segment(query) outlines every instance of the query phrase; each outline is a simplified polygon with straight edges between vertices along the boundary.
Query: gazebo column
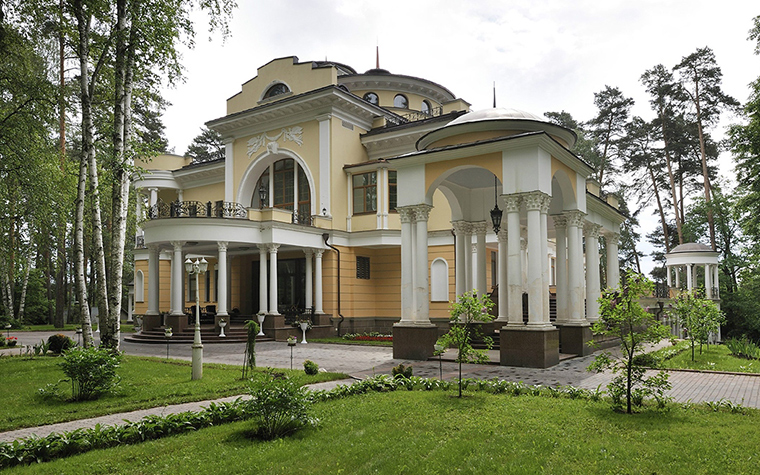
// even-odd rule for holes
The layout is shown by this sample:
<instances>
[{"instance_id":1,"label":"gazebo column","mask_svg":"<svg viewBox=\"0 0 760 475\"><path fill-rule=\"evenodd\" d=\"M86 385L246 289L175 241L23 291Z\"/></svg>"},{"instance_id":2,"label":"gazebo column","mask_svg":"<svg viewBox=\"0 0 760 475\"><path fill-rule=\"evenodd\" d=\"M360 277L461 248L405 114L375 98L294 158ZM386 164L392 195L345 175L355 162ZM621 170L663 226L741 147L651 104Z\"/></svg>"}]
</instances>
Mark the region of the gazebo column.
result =
<instances>
[{"instance_id":1,"label":"gazebo column","mask_svg":"<svg viewBox=\"0 0 760 475\"><path fill-rule=\"evenodd\" d=\"M567 305L568 293L567 278L568 280L567 269L567 217L563 215L555 215L553 217L556 239L556 297L557 313L556 324L560 324L568 319L568 310Z\"/></svg>"},{"instance_id":2,"label":"gazebo column","mask_svg":"<svg viewBox=\"0 0 760 475\"><path fill-rule=\"evenodd\" d=\"M693 289L694 280L693 275L693 264L688 264L686 265L687 273L687 291L691 292Z\"/></svg>"},{"instance_id":3,"label":"gazebo column","mask_svg":"<svg viewBox=\"0 0 760 475\"><path fill-rule=\"evenodd\" d=\"M268 291L267 278L267 254L268 250L267 246L263 244L258 245L260 261L259 262L259 309L258 313L266 314L268 309L267 304Z\"/></svg>"},{"instance_id":4,"label":"gazebo column","mask_svg":"<svg viewBox=\"0 0 760 475\"><path fill-rule=\"evenodd\" d=\"M714 293L713 298L716 299L720 298L719 283L719 267L717 264L713 266L714 268L714 274L713 285L715 289Z\"/></svg>"},{"instance_id":5,"label":"gazebo column","mask_svg":"<svg viewBox=\"0 0 760 475\"><path fill-rule=\"evenodd\" d=\"M666 269L666 273L667 285L669 289L673 286L672 285L671 266L666 265L665 267Z\"/></svg>"},{"instance_id":6,"label":"gazebo column","mask_svg":"<svg viewBox=\"0 0 760 475\"><path fill-rule=\"evenodd\" d=\"M546 219L546 213L541 211L547 207L550 197L542 192L536 191L522 195L527 214L528 270L528 290L529 320L526 326L507 325L503 327L500 333L500 363L504 365L546 368L559 363L559 332L549 321L549 316L545 311L543 294L548 292L548 280L544 279L544 262L548 257L547 241L542 242L541 222L542 216ZM508 233L511 242L512 230L509 226ZM508 208L508 220L515 213L510 213Z\"/></svg>"},{"instance_id":7,"label":"gazebo column","mask_svg":"<svg viewBox=\"0 0 760 475\"><path fill-rule=\"evenodd\" d=\"M550 324L550 294L549 290L550 284L550 261L548 245L548 211L552 198L545 194L540 207L540 234L542 267L541 271L542 275L542 285L543 289L542 293L543 319L544 323Z\"/></svg>"},{"instance_id":8,"label":"gazebo column","mask_svg":"<svg viewBox=\"0 0 760 475\"><path fill-rule=\"evenodd\" d=\"M523 292L521 249L520 214L521 200L519 195L508 195L504 201L505 207L507 226L507 279L506 283L508 288L508 305L507 309L508 325L521 327L524 325L523 318L522 296Z\"/></svg>"},{"instance_id":9,"label":"gazebo column","mask_svg":"<svg viewBox=\"0 0 760 475\"><path fill-rule=\"evenodd\" d=\"M527 229L522 229L521 227L520 233L521 237L520 242L520 256L521 268L522 290L523 293L528 293L528 268L529 264L528 259L528 240Z\"/></svg>"},{"instance_id":10,"label":"gazebo column","mask_svg":"<svg viewBox=\"0 0 760 475\"><path fill-rule=\"evenodd\" d=\"M607 244L607 287L614 288L618 287L620 279L619 261L618 254L618 243L620 235L619 233L610 233L605 236Z\"/></svg>"},{"instance_id":11,"label":"gazebo column","mask_svg":"<svg viewBox=\"0 0 760 475\"><path fill-rule=\"evenodd\" d=\"M465 292L469 292L475 288L474 282L472 242L472 223L465 223L467 224L463 238L465 249L464 255L465 265Z\"/></svg>"},{"instance_id":12,"label":"gazebo column","mask_svg":"<svg viewBox=\"0 0 760 475\"><path fill-rule=\"evenodd\" d=\"M171 312L166 318L165 325L172 327L174 331L183 331L188 325L187 319L184 312L183 299L184 273L184 266L182 249L184 242L178 241L172 241L173 251L173 255L171 265Z\"/></svg>"},{"instance_id":13,"label":"gazebo column","mask_svg":"<svg viewBox=\"0 0 760 475\"><path fill-rule=\"evenodd\" d=\"M592 223L586 223L585 227L586 243L586 319L591 323L599 319L599 305L598 300L601 295L599 267L600 263L599 248L599 233L602 226Z\"/></svg>"},{"instance_id":14,"label":"gazebo column","mask_svg":"<svg viewBox=\"0 0 760 475\"><path fill-rule=\"evenodd\" d=\"M676 266L672 269L674 270L675 278L675 287L680 290L681 285L680 282L680 266Z\"/></svg>"},{"instance_id":15,"label":"gazebo column","mask_svg":"<svg viewBox=\"0 0 760 475\"><path fill-rule=\"evenodd\" d=\"M593 351L587 344L592 338L589 321L585 318L584 303L589 304L585 299L584 280L583 243L582 243L584 219L585 213L575 210L564 213L567 220L567 274L568 290L567 311L568 318L562 324L560 328L560 344L564 353L583 355L589 354ZM587 235L586 249L588 261L588 254L591 246ZM598 277L598 247L596 268ZM588 265L585 272L589 272Z\"/></svg>"},{"instance_id":16,"label":"gazebo column","mask_svg":"<svg viewBox=\"0 0 760 475\"><path fill-rule=\"evenodd\" d=\"M455 277L456 295L457 299L461 295L467 291L466 253L468 248L465 237L469 226L465 221L456 221L452 223L456 242L455 247Z\"/></svg>"},{"instance_id":17,"label":"gazebo column","mask_svg":"<svg viewBox=\"0 0 760 475\"><path fill-rule=\"evenodd\" d=\"M498 244L498 259L497 263L498 271L498 302L497 317L494 321L499 325L508 323L508 268L507 264L508 230L503 226L497 234Z\"/></svg>"},{"instance_id":18,"label":"gazebo column","mask_svg":"<svg viewBox=\"0 0 760 475\"><path fill-rule=\"evenodd\" d=\"M705 293L705 297L708 299L712 299L711 268L710 264L704 264L704 271Z\"/></svg>"},{"instance_id":19,"label":"gazebo column","mask_svg":"<svg viewBox=\"0 0 760 475\"><path fill-rule=\"evenodd\" d=\"M315 314L320 315L324 314L323 305L323 261L322 259L324 250L320 249L316 249L314 252L314 298Z\"/></svg>"},{"instance_id":20,"label":"gazebo column","mask_svg":"<svg viewBox=\"0 0 760 475\"><path fill-rule=\"evenodd\" d=\"M487 295L488 292L487 287L486 244L487 222L478 222L473 224L473 230L476 235L476 250L477 262L476 266L477 270L477 284L474 286L478 291L479 296Z\"/></svg>"},{"instance_id":21,"label":"gazebo column","mask_svg":"<svg viewBox=\"0 0 760 475\"><path fill-rule=\"evenodd\" d=\"M393 326L393 358L399 359L425 360L432 356L438 335L437 327L429 321L429 296L428 241L427 222L432 206L425 204L397 207L401 221L401 295L402 319Z\"/></svg>"},{"instance_id":22,"label":"gazebo column","mask_svg":"<svg viewBox=\"0 0 760 475\"><path fill-rule=\"evenodd\" d=\"M307 311L313 306L313 251L310 249L304 249L305 259L305 307Z\"/></svg>"},{"instance_id":23,"label":"gazebo column","mask_svg":"<svg viewBox=\"0 0 760 475\"><path fill-rule=\"evenodd\" d=\"M228 315L228 303L227 299L228 295L228 285L227 277L228 271L227 254L228 242L217 242L218 252L218 275L217 288L218 298L217 305L217 320Z\"/></svg>"}]
</instances>

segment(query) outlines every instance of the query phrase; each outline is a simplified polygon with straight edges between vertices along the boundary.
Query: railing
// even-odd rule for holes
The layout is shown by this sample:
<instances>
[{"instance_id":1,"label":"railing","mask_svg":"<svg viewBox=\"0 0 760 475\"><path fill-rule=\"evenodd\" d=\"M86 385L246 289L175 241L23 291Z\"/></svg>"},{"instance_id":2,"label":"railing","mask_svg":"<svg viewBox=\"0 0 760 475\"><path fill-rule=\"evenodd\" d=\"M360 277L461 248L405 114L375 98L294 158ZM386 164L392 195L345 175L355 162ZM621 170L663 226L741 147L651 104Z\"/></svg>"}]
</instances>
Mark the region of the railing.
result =
<instances>
[{"instance_id":1,"label":"railing","mask_svg":"<svg viewBox=\"0 0 760 475\"><path fill-rule=\"evenodd\" d=\"M655 283L654 296L656 298L670 298L670 290L667 284L668 283L660 282Z\"/></svg>"},{"instance_id":2,"label":"railing","mask_svg":"<svg viewBox=\"0 0 760 475\"><path fill-rule=\"evenodd\" d=\"M397 117L386 117L386 127L391 127L406 123L424 120L443 115L443 107L435 107L426 112L418 111L411 111Z\"/></svg>"},{"instance_id":3,"label":"railing","mask_svg":"<svg viewBox=\"0 0 760 475\"><path fill-rule=\"evenodd\" d=\"M239 203L222 201L209 202L189 201L175 201L168 204L162 201L158 201L154 206L150 207L148 214L149 219L155 219L185 217L229 218L236 219L247 219L247 209Z\"/></svg>"},{"instance_id":4,"label":"railing","mask_svg":"<svg viewBox=\"0 0 760 475\"><path fill-rule=\"evenodd\" d=\"M146 247L145 242L144 235L136 235L135 240L135 249L142 249Z\"/></svg>"},{"instance_id":5,"label":"railing","mask_svg":"<svg viewBox=\"0 0 760 475\"><path fill-rule=\"evenodd\" d=\"M307 226L312 226L312 218L311 214L293 211L291 218L291 222L294 224L299 224Z\"/></svg>"}]
</instances>

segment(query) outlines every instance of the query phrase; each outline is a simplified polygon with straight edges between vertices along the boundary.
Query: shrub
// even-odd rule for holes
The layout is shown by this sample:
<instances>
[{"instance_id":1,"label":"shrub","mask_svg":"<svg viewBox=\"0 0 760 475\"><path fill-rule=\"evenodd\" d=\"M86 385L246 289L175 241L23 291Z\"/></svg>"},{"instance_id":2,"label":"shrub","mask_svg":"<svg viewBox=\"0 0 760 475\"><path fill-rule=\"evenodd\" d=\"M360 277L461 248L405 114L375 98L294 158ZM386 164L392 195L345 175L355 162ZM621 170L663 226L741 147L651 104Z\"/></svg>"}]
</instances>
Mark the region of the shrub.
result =
<instances>
[{"instance_id":1,"label":"shrub","mask_svg":"<svg viewBox=\"0 0 760 475\"><path fill-rule=\"evenodd\" d=\"M305 360L303 364L304 366L304 370L307 375L314 375L318 374L319 370L319 368L318 364L310 360Z\"/></svg>"},{"instance_id":2,"label":"shrub","mask_svg":"<svg viewBox=\"0 0 760 475\"><path fill-rule=\"evenodd\" d=\"M248 402L248 411L255 415L256 423L255 428L252 434L256 439L271 440L289 435L308 425L315 425L317 421L309 416L311 401L306 389L285 378L274 378L268 375L263 376L251 382L250 392L251 398Z\"/></svg>"},{"instance_id":3,"label":"shrub","mask_svg":"<svg viewBox=\"0 0 760 475\"><path fill-rule=\"evenodd\" d=\"M4 335L0 335L0 347L4 347L6 343L6 337Z\"/></svg>"},{"instance_id":4,"label":"shrub","mask_svg":"<svg viewBox=\"0 0 760 475\"><path fill-rule=\"evenodd\" d=\"M53 334L48 339L49 350L56 354L60 354L64 351L75 346L75 342L67 336L62 334Z\"/></svg>"},{"instance_id":5,"label":"shrub","mask_svg":"<svg viewBox=\"0 0 760 475\"><path fill-rule=\"evenodd\" d=\"M59 365L70 379L72 386L72 399L76 401L95 399L101 394L114 388L118 382L116 371L121 361L121 354L113 352L110 348L90 348L74 347L65 353L63 359Z\"/></svg>"},{"instance_id":6,"label":"shrub","mask_svg":"<svg viewBox=\"0 0 760 475\"><path fill-rule=\"evenodd\" d=\"M727 339L724 343L731 354L735 356L751 359L760 359L760 347L759 347L745 336L741 338L733 338Z\"/></svg>"},{"instance_id":7,"label":"shrub","mask_svg":"<svg viewBox=\"0 0 760 475\"><path fill-rule=\"evenodd\" d=\"M392 375L394 378L399 377L404 378L408 378L412 377L413 373L413 367L411 366L405 367L402 363L397 366L392 368Z\"/></svg>"}]
</instances>

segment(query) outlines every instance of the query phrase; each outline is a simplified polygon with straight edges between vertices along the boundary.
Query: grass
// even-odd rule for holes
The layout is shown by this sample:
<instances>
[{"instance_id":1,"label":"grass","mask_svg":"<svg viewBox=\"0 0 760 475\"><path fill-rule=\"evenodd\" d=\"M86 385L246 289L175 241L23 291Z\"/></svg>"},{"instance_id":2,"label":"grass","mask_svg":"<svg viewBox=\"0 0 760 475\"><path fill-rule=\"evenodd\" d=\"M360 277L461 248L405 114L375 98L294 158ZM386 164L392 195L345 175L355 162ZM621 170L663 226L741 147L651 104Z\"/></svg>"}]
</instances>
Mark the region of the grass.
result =
<instances>
[{"instance_id":1,"label":"grass","mask_svg":"<svg viewBox=\"0 0 760 475\"><path fill-rule=\"evenodd\" d=\"M683 369L706 370L749 373L760 373L760 360L752 360L741 358L731 355L725 345L704 345L700 355L699 346L695 347L695 361L691 362L691 348L688 342L685 345L686 349L671 358L665 360L661 363L661 367L669 369Z\"/></svg>"},{"instance_id":2,"label":"grass","mask_svg":"<svg viewBox=\"0 0 760 475\"><path fill-rule=\"evenodd\" d=\"M401 392L375 393L314 405L315 414L320 420L319 427L303 431L289 438L267 442L251 441L243 434L252 426L250 421L224 425L141 444L97 451L48 463L12 469L7 473L150 474L191 473L195 474L238 473L282 474L303 473L379 473L383 474L496 473L532 473L585 474L593 473L668 474L755 473L760 452L759 411L750 410L745 414L718 413L698 406L673 406L669 412L646 412L632 416L612 412L606 402L525 396L515 397L474 392L462 399L452 397L453 392Z\"/></svg>"},{"instance_id":3,"label":"grass","mask_svg":"<svg viewBox=\"0 0 760 475\"><path fill-rule=\"evenodd\" d=\"M3 376L3 383L0 387L0 399L3 407L0 413L0 431L43 425L171 404L205 400L247 393L247 382L241 379L242 368L238 365L204 364L203 379L191 381L191 362L132 356L125 356L118 373L121 378L120 389L117 394L108 394L95 401L70 402L55 398L42 398L37 395L38 389L65 377L55 357L45 357L32 360L19 357L0 357L0 372ZM300 385L347 377L339 373L322 373L312 376L305 375L303 371L278 370L276 371L292 375ZM69 383L61 383L62 394L70 396L71 390Z\"/></svg>"},{"instance_id":4,"label":"grass","mask_svg":"<svg viewBox=\"0 0 760 475\"><path fill-rule=\"evenodd\" d=\"M327 337L329 338L309 339L310 342L319 343L337 344L348 345L369 346L373 346L392 347L394 342L390 341L379 341L357 340L350 340L344 339L340 337Z\"/></svg>"}]
</instances>

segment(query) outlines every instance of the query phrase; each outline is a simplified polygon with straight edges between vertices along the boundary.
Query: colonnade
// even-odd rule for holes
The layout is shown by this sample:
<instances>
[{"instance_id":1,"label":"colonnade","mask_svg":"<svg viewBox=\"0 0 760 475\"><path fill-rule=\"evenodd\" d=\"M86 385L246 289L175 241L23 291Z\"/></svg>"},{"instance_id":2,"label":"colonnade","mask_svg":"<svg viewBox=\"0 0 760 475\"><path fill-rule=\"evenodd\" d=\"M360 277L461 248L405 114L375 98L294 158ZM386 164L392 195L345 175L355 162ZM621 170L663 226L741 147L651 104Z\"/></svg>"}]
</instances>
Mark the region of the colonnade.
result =
<instances>
[{"instance_id":1,"label":"colonnade","mask_svg":"<svg viewBox=\"0 0 760 475\"><path fill-rule=\"evenodd\" d=\"M704 281L705 297L709 299L719 299L718 285L719 279L719 268L717 263L705 263L703 264L691 263L680 265L666 265L667 281L668 288L674 287L680 289L681 287L681 272L685 273L686 281L686 290L691 291L696 287L697 275L697 271L698 267L702 266L704 270Z\"/></svg>"}]
</instances>

